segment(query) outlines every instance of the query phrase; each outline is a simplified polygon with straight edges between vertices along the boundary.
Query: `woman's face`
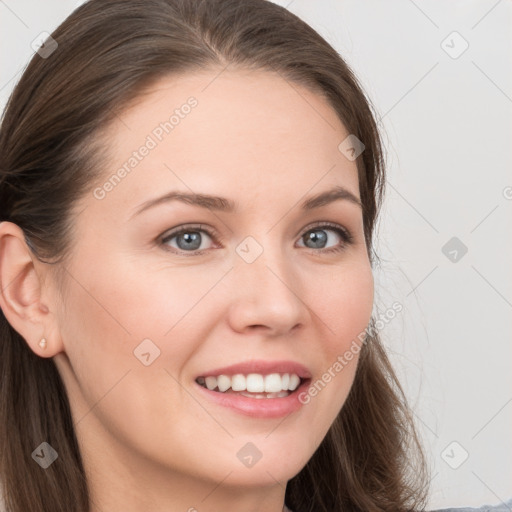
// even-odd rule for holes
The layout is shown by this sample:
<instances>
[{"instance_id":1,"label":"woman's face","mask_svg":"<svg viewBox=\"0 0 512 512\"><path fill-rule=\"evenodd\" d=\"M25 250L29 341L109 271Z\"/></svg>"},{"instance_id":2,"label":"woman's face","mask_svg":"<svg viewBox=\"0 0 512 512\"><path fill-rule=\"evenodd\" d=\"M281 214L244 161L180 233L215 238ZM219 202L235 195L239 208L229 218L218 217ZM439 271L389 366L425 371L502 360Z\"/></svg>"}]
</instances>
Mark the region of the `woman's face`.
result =
<instances>
[{"instance_id":1,"label":"woman's face","mask_svg":"<svg viewBox=\"0 0 512 512\"><path fill-rule=\"evenodd\" d=\"M118 114L106 138L111 156L101 180L76 207L73 253L67 268L63 305L57 313L62 351L54 357L69 393L77 434L86 463L100 488L101 477L114 487L119 479L144 489L164 482L205 482L210 490L222 481L224 486L274 486L296 476L316 450L343 405L354 378L358 351L341 368L336 364L369 323L373 301L373 279L363 232L362 211L355 199L360 199L356 164L337 148L349 134L325 100L301 87L266 72L214 70L160 80L128 110ZM252 389L258 398L231 391L208 390L196 381L200 376L205 385ZM336 188L347 191L333 200L307 201ZM303 384L290 395L275 390L296 386L295 377L283 374L297 374ZM316 394L307 393L308 386L320 380ZM262 385L277 394L255 393ZM189 199L172 198L174 193L188 195Z\"/></svg>"}]
</instances>

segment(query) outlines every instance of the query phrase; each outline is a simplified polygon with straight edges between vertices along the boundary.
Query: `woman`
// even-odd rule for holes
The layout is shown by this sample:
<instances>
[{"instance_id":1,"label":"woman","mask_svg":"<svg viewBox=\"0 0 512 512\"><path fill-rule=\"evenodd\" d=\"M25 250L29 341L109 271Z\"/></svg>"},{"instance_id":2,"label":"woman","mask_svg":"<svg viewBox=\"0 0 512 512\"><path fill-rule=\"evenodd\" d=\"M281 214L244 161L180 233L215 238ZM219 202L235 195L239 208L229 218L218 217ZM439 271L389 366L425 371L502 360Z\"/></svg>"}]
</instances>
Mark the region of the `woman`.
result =
<instances>
[{"instance_id":1,"label":"woman","mask_svg":"<svg viewBox=\"0 0 512 512\"><path fill-rule=\"evenodd\" d=\"M425 508L428 471L402 390L380 343L373 309L372 236L384 189L385 176L380 139L370 104L346 63L313 29L283 8L263 0L90 0L69 16L33 58L9 100L0 131L1 429L3 499L9 512L53 510L91 512L111 510L194 511L401 511Z\"/></svg>"}]
</instances>

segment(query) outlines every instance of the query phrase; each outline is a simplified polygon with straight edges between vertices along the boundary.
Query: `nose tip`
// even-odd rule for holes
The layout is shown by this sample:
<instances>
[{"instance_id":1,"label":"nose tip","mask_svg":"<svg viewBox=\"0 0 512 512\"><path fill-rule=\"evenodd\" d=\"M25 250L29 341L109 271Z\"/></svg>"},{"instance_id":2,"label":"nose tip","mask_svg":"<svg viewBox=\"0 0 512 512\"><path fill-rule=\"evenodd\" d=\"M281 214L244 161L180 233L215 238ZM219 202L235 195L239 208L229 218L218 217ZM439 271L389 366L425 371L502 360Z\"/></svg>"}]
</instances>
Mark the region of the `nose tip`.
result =
<instances>
[{"instance_id":1,"label":"nose tip","mask_svg":"<svg viewBox=\"0 0 512 512\"><path fill-rule=\"evenodd\" d=\"M232 327L238 331L261 329L271 330L273 335L285 334L297 328L305 319L307 308L303 300L293 288L291 283L298 281L288 272L286 279L262 259L261 261L255 262L242 270L244 277L242 281L235 285L236 289L233 299L229 317Z\"/></svg>"}]
</instances>

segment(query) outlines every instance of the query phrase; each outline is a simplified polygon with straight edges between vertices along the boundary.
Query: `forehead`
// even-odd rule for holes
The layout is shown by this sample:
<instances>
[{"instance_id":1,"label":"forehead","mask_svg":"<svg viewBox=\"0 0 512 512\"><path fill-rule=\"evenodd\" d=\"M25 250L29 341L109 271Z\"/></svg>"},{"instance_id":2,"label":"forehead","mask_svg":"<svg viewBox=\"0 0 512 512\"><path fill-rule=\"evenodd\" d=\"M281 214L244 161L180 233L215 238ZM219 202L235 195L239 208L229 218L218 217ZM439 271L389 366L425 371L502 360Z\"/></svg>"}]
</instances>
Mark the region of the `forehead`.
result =
<instances>
[{"instance_id":1,"label":"forehead","mask_svg":"<svg viewBox=\"0 0 512 512\"><path fill-rule=\"evenodd\" d=\"M237 194L248 193L253 199L272 190L290 192L291 183L299 195L315 187L342 184L358 195L357 163L347 160L337 147L349 135L333 109L324 98L304 87L286 80L278 74L264 71L216 69L160 78L115 119L107 133L110 160L104 178L124 167L123 179L109 195L123 196L128 204L155 191L162 192L161 187L226 194L226 190L236 190Z\"/></svg>"}]
</instances>

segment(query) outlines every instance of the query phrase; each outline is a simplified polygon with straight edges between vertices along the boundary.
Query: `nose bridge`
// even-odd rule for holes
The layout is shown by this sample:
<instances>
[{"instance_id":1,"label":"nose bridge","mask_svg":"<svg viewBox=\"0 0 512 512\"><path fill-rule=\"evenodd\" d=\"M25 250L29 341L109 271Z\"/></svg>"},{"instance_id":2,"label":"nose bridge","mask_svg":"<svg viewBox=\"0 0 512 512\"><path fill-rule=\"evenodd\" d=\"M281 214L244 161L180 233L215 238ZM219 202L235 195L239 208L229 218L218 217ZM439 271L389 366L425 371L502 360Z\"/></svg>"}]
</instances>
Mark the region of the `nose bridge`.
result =
<instances>
[{"instance_id":1,"label":"nose bridge","mask_svg":"<svg viewBox=\"0 0 512 512\"><path fill-rule=\"evenodd\" d=\"M254 236L250 235L240 242L236 248L238 256L235 267L242 275L242 280L248 280L251 289L267 287L274 287L279 294L278 288L283 287L290 292L287 285L294 271L291 267L291 262L287 261L285 252L281 243L277 236L277 230L274 232L259 234Z\"/></svg>"}]
</instances>

